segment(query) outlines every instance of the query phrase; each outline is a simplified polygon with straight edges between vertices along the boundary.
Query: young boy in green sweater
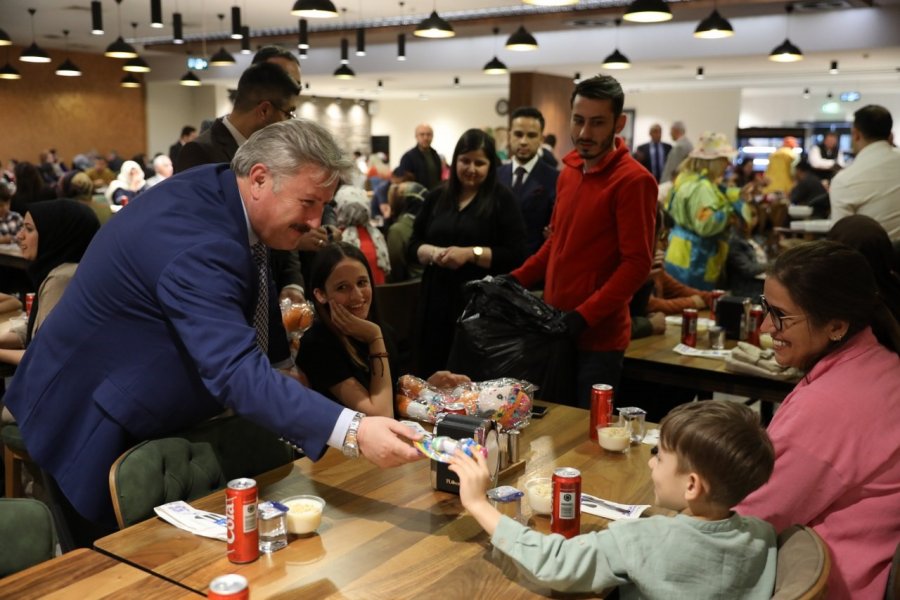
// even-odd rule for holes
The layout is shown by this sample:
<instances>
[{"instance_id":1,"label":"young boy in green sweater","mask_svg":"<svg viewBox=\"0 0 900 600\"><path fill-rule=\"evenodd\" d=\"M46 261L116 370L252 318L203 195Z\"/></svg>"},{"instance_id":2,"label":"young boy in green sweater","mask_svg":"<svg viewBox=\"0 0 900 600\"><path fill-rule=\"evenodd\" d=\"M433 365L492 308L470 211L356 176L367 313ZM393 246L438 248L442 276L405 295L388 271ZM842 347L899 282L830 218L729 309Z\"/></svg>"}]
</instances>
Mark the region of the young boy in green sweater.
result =
<instances>
[{"instance_id":1,"label":"young boy in green sweater","mask_svg":"<svg viewBox=\"0 0 900 600\"><path fill-rule=\"evenodd\" d=\"M490 480L486 463L479 454L474 460L458 451L450 467L460 478L460 499L467 510L490 535L494 547L511 557L526 577L555 590L571 592L596 592L618 585L623 600L634 598L689 598L770 599L775 584L776 538L772 525L758 519L738 515L729 509L768 480L774 466L774 449L755 412L741 404L724 401L702 401L677 406L662 420L659 444L649 462L657 505L680 512L674 517L659 516L611 523L607 529L566 539L559 534L543 535L501 514L488 503L485 493Z\"/></svg>"}]
</instances>

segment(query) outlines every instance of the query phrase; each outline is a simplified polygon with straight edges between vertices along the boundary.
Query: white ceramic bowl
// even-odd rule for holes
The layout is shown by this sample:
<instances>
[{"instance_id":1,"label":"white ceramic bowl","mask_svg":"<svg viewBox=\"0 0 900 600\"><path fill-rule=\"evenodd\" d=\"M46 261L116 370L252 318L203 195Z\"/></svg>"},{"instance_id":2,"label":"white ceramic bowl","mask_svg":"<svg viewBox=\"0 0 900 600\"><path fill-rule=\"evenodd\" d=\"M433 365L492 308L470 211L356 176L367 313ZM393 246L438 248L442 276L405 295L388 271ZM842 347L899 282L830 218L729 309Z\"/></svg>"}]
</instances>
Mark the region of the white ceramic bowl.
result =
<instances>
[{"instance_id":1,"label":"white ceramic bowl","mask_svg":"<svg viewBox=\"0 0 900 600\"><path fill-rule=\"evenodd\" d=\"M598 427L598 439L601 447L609 451L616 452L622 452L628 449L630 445L630 436L628 430L622 427Z\"/></svg>"},{"instance_id":2,"label":"white ceramic bowl","mask_svg":"<svg viewBox=\"0 0 900 600\"><path fill-rule=\"evenodd\" d=\"M298 495L279 501L289 509L286 515L287 529L289 533L302 535L311 533L317 530L320 525L325 505L325 501L320 497L312 495Z\"/></svg>"},{"instance_id":3,"label":"white ceramic bowl","mask_svg":"<svg viewBox=\"0 0 900 600\"><path fill-rule=\"evenodd\" d=\"M528 481L525 486L527 500L532 510L536 514L550 514L552 510L552 483L550 477L538 477Z\"/></svg>"}]
</instances>

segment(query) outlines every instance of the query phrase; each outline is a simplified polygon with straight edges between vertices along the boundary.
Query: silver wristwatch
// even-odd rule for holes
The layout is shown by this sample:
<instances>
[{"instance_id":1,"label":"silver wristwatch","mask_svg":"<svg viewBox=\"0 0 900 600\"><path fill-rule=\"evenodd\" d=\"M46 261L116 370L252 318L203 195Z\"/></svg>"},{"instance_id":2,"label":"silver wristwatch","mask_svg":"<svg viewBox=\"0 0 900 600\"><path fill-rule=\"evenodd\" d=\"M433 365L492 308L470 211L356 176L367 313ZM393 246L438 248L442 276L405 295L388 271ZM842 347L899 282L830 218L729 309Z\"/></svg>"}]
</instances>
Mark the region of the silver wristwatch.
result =
<instances>
[{"instance_id":1,"label":"silver wristwatch","mask_svg":"<svg viewBox=\"0 0 900 600\"><path fill-rule=\"evenodd\" d=\"M358 443L358 429L364 414L357 412L353 417L346 432L342 448L342 453L349 458L358 458L360 453Z\"/></svg>"}]
</instances>

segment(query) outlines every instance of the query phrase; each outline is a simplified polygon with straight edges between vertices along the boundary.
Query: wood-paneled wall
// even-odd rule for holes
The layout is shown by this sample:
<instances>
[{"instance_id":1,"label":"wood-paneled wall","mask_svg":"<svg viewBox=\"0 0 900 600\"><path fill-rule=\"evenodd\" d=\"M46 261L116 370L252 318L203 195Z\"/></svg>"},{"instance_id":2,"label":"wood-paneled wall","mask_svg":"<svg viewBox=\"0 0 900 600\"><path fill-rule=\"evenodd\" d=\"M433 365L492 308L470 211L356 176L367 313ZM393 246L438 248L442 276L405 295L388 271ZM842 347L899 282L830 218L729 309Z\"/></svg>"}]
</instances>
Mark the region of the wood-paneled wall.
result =
<instances>
[{"instance_id":1,"label":"wood-paneled wall","mask_svg":"<svg viewBox=\"0 0 900 600\"><path fill-rule=\"evenodd\" d=\"M522 106L534 106L542 112L546 122L544 134L556 134L557 140L555 154L559 159L573 149L569 132L570 100L574 85L571 78L535 73L512 73L510 77L510 85L509 102L511 111Z\"/></svg>"},{"instance_id":2,"label":"wood-paneled wall","mask_svg":"<svg viewBox=\"0 0 900 600\"><path fill-rule=\"evenodd\" d=\"M145 95L143 88L132 89L120 87L120 80L125 74L121 67L124 61L97 55L72 52L69 56L84 73L79 77L63 77L55 74L56 67L65 59L65 53L58 51L47 51L53 61L43 64L28 63L17 60L22 48L13 47L0 51L0 63L9 55L10 62L23 76L18 80L0 80L0 158L4 163L11 158L37 163L41 151L54 147L65 163L70 164L74 155L91 151L105 153L115 149L123 159L144 152L147 144Z\"/></svg>"}]
</instances>

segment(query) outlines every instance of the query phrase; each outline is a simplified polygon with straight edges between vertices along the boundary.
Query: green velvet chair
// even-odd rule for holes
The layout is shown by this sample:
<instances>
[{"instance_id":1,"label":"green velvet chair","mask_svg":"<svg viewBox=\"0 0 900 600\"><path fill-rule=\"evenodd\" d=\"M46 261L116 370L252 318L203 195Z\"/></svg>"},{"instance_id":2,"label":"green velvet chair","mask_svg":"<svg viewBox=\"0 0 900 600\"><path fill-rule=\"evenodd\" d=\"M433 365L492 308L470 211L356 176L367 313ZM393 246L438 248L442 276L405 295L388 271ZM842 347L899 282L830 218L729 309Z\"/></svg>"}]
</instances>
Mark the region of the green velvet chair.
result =
<instances>
[{"instance_id":1,"label":"green velvet chair","mask_svg":"<svg viewBox=\"0 0 900 600\"><path fill-rule=\"evenodd\" d=\"M113 505L119 527L123 528L144 520L154 515L154 507L176 500L189 501L206 495L223 487L226 481L217 457L210 444L202 442L193 443L183 438L163 438L139 443L121 455L110 469L109 482Z\"/></svg>"},{"instance_id":2,"label":"green velvet chair","mask_svg":"<svg viewBox=\"0 0 900 600\"><path fill-rule=\"evenodd\" d=\"M210 444L221 466L226 482L236 478L256 476L291 462L297 458L293 449L270 431L241 417L235 416L227 416L209 420L174 435L194 442L205 442Z\"/></svg>"},{"instance_id":3,"label":"green velvet chair","mask_svg":"<svg viewBox=\"0 0 900 600\"><path fill-rule=\"evenodd\" d=\"M7 576L54 557L56 552L57 540L51 512L45 504L37 500L24 498L0 498L0 578Z\"/></svg>"}]
</instances>

